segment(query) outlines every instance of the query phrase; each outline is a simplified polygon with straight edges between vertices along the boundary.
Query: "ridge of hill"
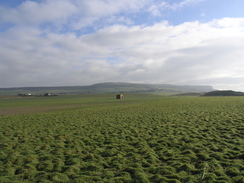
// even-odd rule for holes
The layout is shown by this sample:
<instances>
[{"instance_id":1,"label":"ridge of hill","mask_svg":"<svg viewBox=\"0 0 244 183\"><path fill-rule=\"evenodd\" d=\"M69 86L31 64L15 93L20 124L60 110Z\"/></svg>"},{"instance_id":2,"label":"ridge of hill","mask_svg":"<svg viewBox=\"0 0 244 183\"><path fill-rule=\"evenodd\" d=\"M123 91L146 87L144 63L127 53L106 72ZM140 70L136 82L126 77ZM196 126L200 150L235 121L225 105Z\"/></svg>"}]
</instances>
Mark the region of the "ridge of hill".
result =
<instances>
[{"instance_id":1,"label":"ridge of hill","mask_svg":"<svg viewBox=\"0 0 244 183\"><path fill-rule=\"evenodd\" d=\"M158 84L144 84L134 83L112 82L109 82L105 83L100 83L87 86L68 86L46 87L28 87L6 88L0 88L0 95L14 95L31 93L33 95L42 95L45 93L58 94L56 95L65 94L87 94L110 93L156 93L154 92L160 93L173 92L171 93L200 92L207 92L212 91L214 90L212 86L185 85Z\"/></svg>"},{"instance_id":2,"label":"ridge of hill","mask_svg":"<svg viewBox=\"0 0 244 183\"><path fill-rule=\"evenodd\" d=\"M203 96L244 96L244 92L240 92L229 90L218 90L214 91L211 91L204 94Z\"/></svg>"}]
</instances>

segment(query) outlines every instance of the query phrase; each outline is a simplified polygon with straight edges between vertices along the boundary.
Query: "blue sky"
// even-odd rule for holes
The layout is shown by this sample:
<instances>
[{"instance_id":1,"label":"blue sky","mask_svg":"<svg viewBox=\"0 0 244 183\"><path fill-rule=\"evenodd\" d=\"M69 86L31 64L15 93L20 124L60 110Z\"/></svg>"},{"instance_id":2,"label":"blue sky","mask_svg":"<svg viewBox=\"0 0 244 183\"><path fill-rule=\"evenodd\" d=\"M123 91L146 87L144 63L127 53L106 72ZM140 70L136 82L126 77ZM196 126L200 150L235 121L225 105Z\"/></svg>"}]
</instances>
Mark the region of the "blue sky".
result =
<instances>
[{"instance_id":1,"label":"blue sky","mask_svg":"<svg viewBox=\"0 0 244 183\"><path fill-rule=\"evenodd\" d=\"M244 48L244 15L243 11L244 1L240 0L231 1L227 0L122 0L118 1L110 0L25 0L1 0L0 8L0 87L51 86L59 86L88 85L101 82L125 82L148 83L158 83L188 85L211 85L217 89L229 89L244 91L244 74L242 70L244 66L243 56Z\"/></svg>"}]
</instances>

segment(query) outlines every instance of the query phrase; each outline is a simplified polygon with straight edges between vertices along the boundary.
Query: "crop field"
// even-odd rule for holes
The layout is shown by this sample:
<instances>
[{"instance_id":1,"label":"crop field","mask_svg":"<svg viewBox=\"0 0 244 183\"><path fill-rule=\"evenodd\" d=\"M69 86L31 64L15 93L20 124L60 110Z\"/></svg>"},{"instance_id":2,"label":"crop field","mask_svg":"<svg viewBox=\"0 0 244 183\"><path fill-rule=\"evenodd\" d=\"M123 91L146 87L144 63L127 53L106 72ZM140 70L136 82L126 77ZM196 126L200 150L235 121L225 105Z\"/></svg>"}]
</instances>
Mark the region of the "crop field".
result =
<instances>
[{"instance_id":1,"label":"crop field","mask_svg":"<svg viewBox=\"0 0 244 183\"><path fill-rule=\"evenodd\" d=\"M50 97L0 98L0 183L25 182L41 182L45 183L52 182L72 182L76 183L89 182L111 182L145 183L149 182L158 183L209 183L213 182L222 183L244 183L244 98L240 97L172 97L136 94L126 94L124 100L116 100L112 94L101 94L99 95L81 95Z\"/></svg>"}]
</instances>

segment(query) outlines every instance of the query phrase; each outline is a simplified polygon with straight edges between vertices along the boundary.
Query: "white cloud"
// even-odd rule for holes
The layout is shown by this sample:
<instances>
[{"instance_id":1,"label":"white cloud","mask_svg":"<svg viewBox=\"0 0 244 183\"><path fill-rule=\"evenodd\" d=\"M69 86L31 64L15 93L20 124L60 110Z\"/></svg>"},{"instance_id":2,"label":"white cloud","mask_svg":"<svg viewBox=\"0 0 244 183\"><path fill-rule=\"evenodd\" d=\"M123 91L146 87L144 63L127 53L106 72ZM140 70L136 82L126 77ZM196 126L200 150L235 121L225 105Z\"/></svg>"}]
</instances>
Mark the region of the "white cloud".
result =
<instances>
[{"instance_id":1,"label":"white cloud","mask_svg":"<svg viewBox=\"0 0 244 183\"><path fill-rule=\"evenodd\" d=\"M2 40L0 55L2 59L0 63L1 74L2 78L10 78L1 82L3 86L56 85L75 85L90 84L105 81L130 81L154 83L193 84L216 84L212 81L218 81L217 86L221 86L220 80L223 82L223 78L244 78L242 70L244 66L242 59L244 49L243 45L244 37L242 33L244 27L242 23L244 19L234 19L231 21L227 18L206 23L192 22L185 23L177 26L172 26L164 22L158 23L152 26L120 26L122 25L111 26L100 30L95 33L78 37L74 34L69 33L65 34L57 34L51 33L44 35L40 35L39 29L13 29L1 34ZM233 21L235 26L229 26L233 24Z\"/></svg>"},{"instance_id":2,"label":"white cloud","mask_svg":"<svg viewBox=\"0 0 244 183\"><path fill-rule=\"evenodd\" d=\"M123 17L118 13L131 14L140 11L144 7L147 2L146 0L125 0L121 1L105 0L88 0L90 1L82 0L44 0L39 2L27 0L23 2L18 6L14 8L4 7L0 7L1 16L0 17L0 23L10 23L16 25L37 25L35 26L44 25L59 28L65 27L70 30L75 29L81 29L87 26L96 26L95 23L104 18L118 20L119 23L124 22L128 24L133 22L128 18Z\"/></svg>"},{"instance_id":3,"label":"white cloud","mask_svg":"<svg viewBox=\"0 0 244 183\"><path fill-rule=\"evenodd\" d=\"M135 22L126 15L131 15L131 17L137 13L146 11L150 12L154 16L160 16L165 9L177 10L181 8L187 6L201 2L202 0L186 0L176 3L171 4L166 1L148 0L125 0L121 1L107 0L88 0L90 1L82 0L52 0L34 1L28 0L23 2L16 7L12 8L0 6L0 10L1 14L0 19L0 23L7 23L15 25L20 25L25 26L27 25L47 27L50 29L47 31L59 31L64 29L73 30L79 30L84 28L88 26L92 26L100 28L101 21L104 23L108 22L131 24ZM106 18L106 21L102 20Z\"/></svg>"},{"instance_id":4,"label":"white cloud","mask_svg":"<svg viewBox=\"0 0 244 183\"><path fill-rule=\"evenodd\" d=\"M40 3L33 1L26 1L21 4L16 8L10 8L0 7L1 12L1 16L0 20L1 22L5 22L23 25L30 24L37 24L48 22L55 22L66 23L66 18L72 15L73 14L78 12L78 10L76 6L75 6L67 0L46 0Z\"/></svg>"},{"instance_id":5,"label":"white cloud","mask_svg":"<svg viewBox=\"0 0 244 183\"><path fill-rule=\"evenodd\" d=\"M183 0L183 1L175 3L170 3L166 1L157 1L148 8L148 11L154 16L162 16L164 12L164 10L171 10L176 11L184 7L191 6L201 2L205 1L207 0Z\"/></svg>"},{"instance_id":6,"label":"white cloud","mask_svg":"<svg viewBox=\"0 0 244 183\"><path fill-rule=\"evenodd\" d=\"M83 85L107 81L129 81L151 83L194 84L210 84L222 88L234 87L244 91L244 87L238 87L242 82L244 75L242 71L244 64L242 60L244 48L243 44L244 18L229 18L217 19L206 23L194 22L187 22L174 26L165 21L157 22L152 25L134 25L133 18L125 15L135 13L141 10L145 12L148 7L152 14L158 16L164 8L176 9L191 5L201 1L186 0L176 4L170 4L165 1L152 5L152 1L146 1L128 0L116 2L111 0L103 1L94 0L88 1L72 0L46 0L37 2L31 1L26 1L14 9L1 7L0 23L15 24L0 33L0 87L23 86ZM78 30L92 26L96 31L85 34L76 34L73 30ZM49 23L61 31L55 31L47 27ZM106 26L99 26L102 21ZM70 31L62 31L65 27ZM99 24L94 27L94 23Z\"/></svg>"},{"instance_id":7,"label":"white cloud","mask_svg":"<svg viewBox=\"0 0 244 183\"><path fill-rule=\"evenodd\" d=\"M118 24L122 24L120 23L124 24L131 25L134 23L130 18L123 16L110 16L107 20L106 19L107 23L111 23L111 24L113 23Z\"/></svg>"},{"instance_id":8,"label":"white cloud","mask_svg":"<svg viewBox=\"0 0 244 183\"><path fill-rule=\"evenodd\" d=\"M205 1L207 0L185 0L179 3L174 3L171 7L171 9L175 10L182 7L187 6L193 5L201 2Z\"/></svg>"}]
</instances>

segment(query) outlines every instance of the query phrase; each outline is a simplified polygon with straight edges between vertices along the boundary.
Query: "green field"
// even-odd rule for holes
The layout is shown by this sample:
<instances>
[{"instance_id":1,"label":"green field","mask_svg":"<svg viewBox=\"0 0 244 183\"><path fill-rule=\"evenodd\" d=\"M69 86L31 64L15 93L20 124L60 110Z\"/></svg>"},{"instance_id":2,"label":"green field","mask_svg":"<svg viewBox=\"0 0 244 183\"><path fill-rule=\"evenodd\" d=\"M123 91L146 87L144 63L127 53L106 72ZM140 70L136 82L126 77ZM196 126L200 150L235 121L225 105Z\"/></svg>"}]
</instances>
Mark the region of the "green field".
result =
<instances>
[{"instance_id":1,"label":"green field","mask_svg":"<svg viewBox=\"0 0 244 183\"><path fill-rule=\"evenodd\" d=\"M124 100L116 100L114 94L98 94L94 95L76 95L52 97L23 97L19 98L9 97L0 98L0 182L4 183L21 182L90 182L113 182L144 183L149 182L158 183L196 183L200 182L207 183L215 182L222 183L235 182L240 183L244 182L244 98L240 97L173 97L139 94L126 94Z\"/></svg>"}]
</instances>

